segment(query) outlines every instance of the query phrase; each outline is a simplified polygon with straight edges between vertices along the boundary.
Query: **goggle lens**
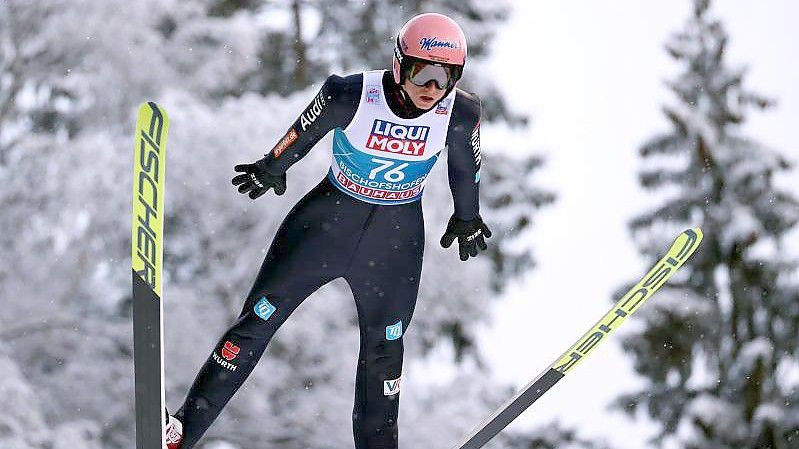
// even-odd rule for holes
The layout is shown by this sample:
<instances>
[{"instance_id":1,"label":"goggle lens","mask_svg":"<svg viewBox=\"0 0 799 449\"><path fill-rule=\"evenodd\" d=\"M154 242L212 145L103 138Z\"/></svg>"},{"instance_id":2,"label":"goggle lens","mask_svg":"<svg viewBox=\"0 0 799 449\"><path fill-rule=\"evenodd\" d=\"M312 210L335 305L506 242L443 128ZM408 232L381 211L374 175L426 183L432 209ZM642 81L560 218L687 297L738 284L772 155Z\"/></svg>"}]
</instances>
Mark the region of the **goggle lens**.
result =
<instances>
[{"instance_id":1,"label":"goggle lens","mask_svg":"<svg viewBox=\"0 0 799 449\"><path fill-rule=\"evenodd\" d=\"M422 87L433 81L438 89L443 90L448 87L452 79L452 70L447 67L429 64L422 62L413 62L410 66L408 72L408 79L415 85Z\"/></svg>"}]
</instances>

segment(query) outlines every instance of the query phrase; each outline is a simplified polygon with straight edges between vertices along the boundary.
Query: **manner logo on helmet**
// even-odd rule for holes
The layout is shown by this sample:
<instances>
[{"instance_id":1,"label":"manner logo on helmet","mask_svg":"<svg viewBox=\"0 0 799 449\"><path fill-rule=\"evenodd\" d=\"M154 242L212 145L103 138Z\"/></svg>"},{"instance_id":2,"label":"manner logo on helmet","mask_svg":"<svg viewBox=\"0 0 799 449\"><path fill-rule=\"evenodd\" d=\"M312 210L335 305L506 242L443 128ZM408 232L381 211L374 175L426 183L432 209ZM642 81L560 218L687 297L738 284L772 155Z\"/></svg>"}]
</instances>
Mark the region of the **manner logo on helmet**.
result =
<instances>
[{"instance_id":1,"label":"manner logo on helmet","mask_svg":"<svg viewBox=\"0 0 799 449\"><path fill-rule=\"evenodd\" d=\"M393 380L384 380L384 396L392 396L398 394L400 391L401 377Z\"/></svg>"},{"instance_id":2,"label":"manner logo on helmet","mask_svg":"<svg viewBox=\"0 0 799 449\"><path fill-rule=\"evenodd\" d=\"M276 311L276 307L269 302L264 295L254 307L254 311L260 318L264 320L268 320L271 315Z\"/></svg>"},{"instance_id":3,"label":"manner logo on helmet","mask_svg":"<svg viewBox=\"0 0 799 449\"><path fill-rule=\"evenodd\" d=\"M457 43L446 41L441 41L436 38L438 37L423 37L420 41L420 48L424 50L431 50L435 48L446 48L455 49L459 48Z\"/></svg>"},{"instance_id":4,"label":"manner logo on helmet","mask_svg":"<svg viewBox=\"0 0 799 449\"><path fill-rule=\"evenodd\" d=\"M429 132L429 126L410 126L402 125L378 119L376 119L373 124L371 133L367 139L366 147L375 150L417 156L424 154L425 147Z\"/></svg>"},{"instance_id":5,"label":"manner logo on helmet","mask_svg":"<svg viewBox=\"0 0 799 449\"><path fill-rule=\"evenodd\" d=\"M401 320L396 323L392 325L386 326L386 339L390 341L399 339L403 333L403 326Z\"/></svg>"}]
</instances>

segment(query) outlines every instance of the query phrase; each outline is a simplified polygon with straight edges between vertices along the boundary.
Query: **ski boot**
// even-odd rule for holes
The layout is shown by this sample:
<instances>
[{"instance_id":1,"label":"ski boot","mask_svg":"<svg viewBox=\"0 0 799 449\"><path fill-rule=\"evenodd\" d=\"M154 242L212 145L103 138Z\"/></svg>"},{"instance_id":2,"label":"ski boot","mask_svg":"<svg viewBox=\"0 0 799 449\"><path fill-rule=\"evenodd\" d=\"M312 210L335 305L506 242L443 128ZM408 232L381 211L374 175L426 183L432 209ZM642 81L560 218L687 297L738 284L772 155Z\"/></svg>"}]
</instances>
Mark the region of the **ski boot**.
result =
<instances>
[{"instance_id":1,"label":"ski boot","mask_svg":"<svg viewBox=\"0 0 799 449\"><path fill-rule=\"evenodd\" d=\"M165 440L167 449L180 449L182 441L183 427L181 422L173 416L167 413L167 420L164 432L164 440Z\"/></svg>"}]
</instances>

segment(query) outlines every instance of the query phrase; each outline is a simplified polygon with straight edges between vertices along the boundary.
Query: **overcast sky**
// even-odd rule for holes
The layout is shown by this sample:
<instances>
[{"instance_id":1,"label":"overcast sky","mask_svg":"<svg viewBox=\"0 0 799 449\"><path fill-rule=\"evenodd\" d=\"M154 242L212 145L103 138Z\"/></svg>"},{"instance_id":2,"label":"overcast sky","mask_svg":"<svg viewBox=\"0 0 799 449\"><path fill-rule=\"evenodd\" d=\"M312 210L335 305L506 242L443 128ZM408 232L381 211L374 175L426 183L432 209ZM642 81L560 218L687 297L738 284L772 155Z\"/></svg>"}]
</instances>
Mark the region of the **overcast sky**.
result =
<instances>
[{"instance_id":1,"label":"overcast sky","mask_svg":"<svg viewBox=\"0 0 799 449\"><path fill-rule=\"evenodd\" d=\"M647 198L637 185L638 147L657 132L669 130L660 108L672 98L663 83L681 69L662 49L669 36L682 27L690 13L690 1L607 0L602 2L565 0L553 1L518 1L511 22L497 41L493 72L516 108L532 115L531 147L519 147L517 151L534 151L548 160L539 174L540 185L559 194L557 204L539 213L534 239L538 268L530 278L511 292L509 299L496 308L494 329L485 333L484 343L498 378L522 387L547 367L611 307L610 294L622 284L640 276L649 268L627 241L629 218L647 209ZM799 150L794 133L799 115L799 64L796 60L798 38L799 2L788 0L717 0L710 11L723 22L731 37L727 62L749 66L748 87L778 100L777 108L752 116L744 131L799 163ZM631 371L631 360L621 352L616 333L528 411L514 427L548 423L554 419L579 428L584 435L607 438L617 449L641 449L655 427L642 423L632 425L620 415L609 416L606 405L620 393L631 391L638 381ZM614 263L595 267L575 284L573 273L592 264L587 255L612 253ZM486 149L503 136L486 128L482 140ZM799 176L795 173L781 181L789 188L798 184ZM632 328L635 316L624 327Z\"/></svg>"}]
</instances>

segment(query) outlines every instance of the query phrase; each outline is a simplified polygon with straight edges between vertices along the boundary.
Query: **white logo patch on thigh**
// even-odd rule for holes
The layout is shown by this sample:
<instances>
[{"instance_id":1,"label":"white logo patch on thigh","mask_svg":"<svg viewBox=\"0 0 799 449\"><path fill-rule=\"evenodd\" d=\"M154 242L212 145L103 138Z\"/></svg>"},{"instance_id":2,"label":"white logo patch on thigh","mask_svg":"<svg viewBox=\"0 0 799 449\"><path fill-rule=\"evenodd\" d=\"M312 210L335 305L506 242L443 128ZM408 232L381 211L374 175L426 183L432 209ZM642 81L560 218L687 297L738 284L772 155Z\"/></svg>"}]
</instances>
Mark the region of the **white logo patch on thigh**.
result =
<instances>
[{"instance_id":1,"label":"white logo patch on thigh","mask_svg":"<svg viewBox=\"0 0 799 449\"><path fill-rule=\"evenodd\" d=\"M400 390L401 377L393 380L384 380L384 396L392 396L398 394Z\"/></svg>"}]
</instances>

